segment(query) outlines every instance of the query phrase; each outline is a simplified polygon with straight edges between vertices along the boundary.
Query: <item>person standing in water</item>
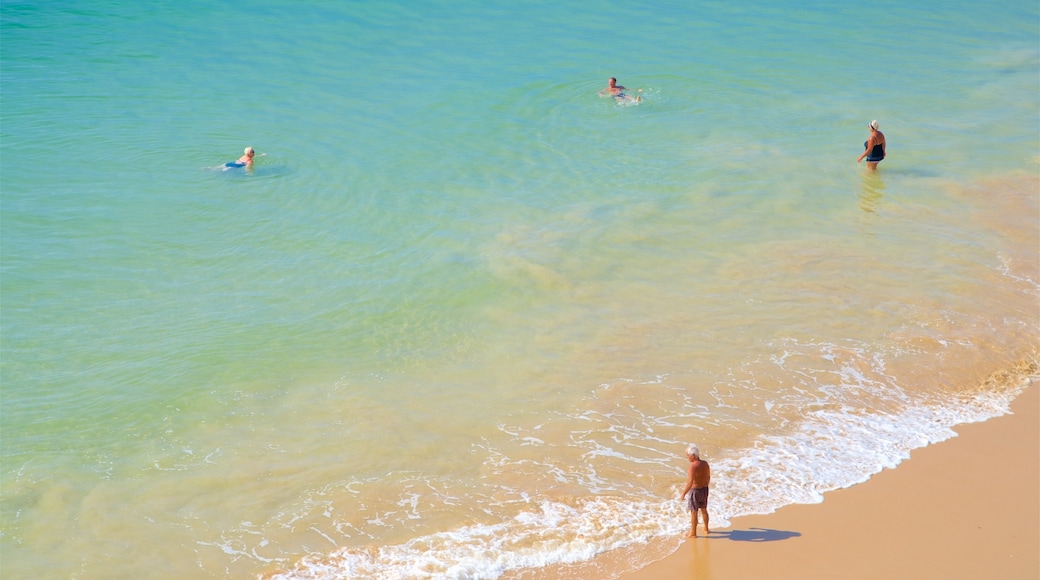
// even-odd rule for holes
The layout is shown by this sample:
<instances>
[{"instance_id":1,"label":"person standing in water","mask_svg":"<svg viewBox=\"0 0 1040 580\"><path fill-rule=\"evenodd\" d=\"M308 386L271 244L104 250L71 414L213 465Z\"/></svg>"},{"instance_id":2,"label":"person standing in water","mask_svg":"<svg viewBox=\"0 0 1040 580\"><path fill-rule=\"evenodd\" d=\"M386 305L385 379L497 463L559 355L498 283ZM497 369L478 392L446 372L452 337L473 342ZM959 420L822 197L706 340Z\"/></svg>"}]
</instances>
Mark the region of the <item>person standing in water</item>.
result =
<instances>
[{"instance_id":1,"label":"person standing in water","mask_svg":"<svg viewBox=\"0 0 1040 580\"><path fill-rule=\"evenodd\" d=\"M705 534L710 534L709 523L709 517L707 507L710 478L710 468L707 462L701 459L699 449L696 445L689 445L686 450L687 457L690 463L686 485L681 495L680 500L684 499L689 492L689 497L687 506L691 513L691 531L687 537L692 538L697 538L698 512L703 516Z\"/></svg>"},{"instance_id":2,"label":"person standing in water","mask_svg":"<svg viewBox=\"0 0 1040 580\"><path fill-rule=\"evenodd\" d=\"M868 170L873 171L877 170L878 163L884 159L886 155L886 140L884 134L878 130L878 120L874 120L868 125L871 133L864 145L864 151L857 160L857 164L866 159Z\"/></svg>"},{"instance_id":3,"label":"person standing in water","mask_svg":"<svg viewBox=\"0 0 1040 580\"><path fill-rule=\"evenodd\" d=\"M628 90L627 87L617 84L616 78L612 77L608 80L608 86L598 92L600 96L612 96L618 101L630 101L641 102L641 96L632 97L626 94L624 91ZM638 88L637 92L641 92L643 90Z\"/></svg>"}]
</instances>

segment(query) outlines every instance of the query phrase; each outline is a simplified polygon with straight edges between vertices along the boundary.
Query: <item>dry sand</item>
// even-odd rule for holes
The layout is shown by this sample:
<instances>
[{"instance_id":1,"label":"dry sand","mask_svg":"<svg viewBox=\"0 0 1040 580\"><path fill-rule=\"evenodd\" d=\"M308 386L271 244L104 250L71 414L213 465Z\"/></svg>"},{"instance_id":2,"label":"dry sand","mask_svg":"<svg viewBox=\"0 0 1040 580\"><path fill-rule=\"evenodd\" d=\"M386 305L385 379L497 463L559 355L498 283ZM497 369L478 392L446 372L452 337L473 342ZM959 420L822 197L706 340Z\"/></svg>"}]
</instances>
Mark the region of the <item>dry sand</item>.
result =
<instances>
[{"instance_id":1,"label":"dry sand","mask_svg":"<svg viewBox=\"0 0 1040 580\"><path fill-rule=\"evenodd\" d=\"M955 428L960 436L917 450L895 469L885 470L863 484L826 494L823 504L787 506L770 515L734 518L730 528L717 530L710 536L686 541L677 552L634 573L622 576L622 580L837 579L967 579L1040 580L1040 386L1035 382L1012 403L1013 414Z\"/></svg>"}]
</instances>

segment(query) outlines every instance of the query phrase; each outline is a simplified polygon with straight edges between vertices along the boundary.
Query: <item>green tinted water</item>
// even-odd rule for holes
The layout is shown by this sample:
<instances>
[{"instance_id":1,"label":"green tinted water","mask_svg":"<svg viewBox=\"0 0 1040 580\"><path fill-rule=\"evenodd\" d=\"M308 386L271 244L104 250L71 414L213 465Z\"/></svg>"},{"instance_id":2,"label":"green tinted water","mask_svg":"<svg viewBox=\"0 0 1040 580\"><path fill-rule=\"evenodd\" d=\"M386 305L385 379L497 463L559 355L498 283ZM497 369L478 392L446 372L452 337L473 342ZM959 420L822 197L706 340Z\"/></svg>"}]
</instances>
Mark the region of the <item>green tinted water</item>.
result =
<instances>
[{"instance_id":1,"label":"green tinted water","mask_svg":"<svg viewBox=\"0 0 1040 580\"><path fill-rule=\"evenodd\" d=\"M471 565L487 578L509 567L572 559L681 527L683 516L660 507L682 469L680 452L692 438L714 459L722 482L778 477L754 452L767 437L792 437L813 429L832 434L816 446L861 449L846 423L876 415L893 448L863 446L861 456L808 460L804 499L719 484L718 519L815 497L812 485L849 485L943 432L913 438L928 423L952 424L993 413L942 398L948 390L972 391L988 373L1029 355L1037 337L1035 227L1036 201L1038 51L1035 6L930 5L917 7L667 5L659 6L328 3L235 6L8 2L3 6L2 249L3 556L5 573L65 577L240 575L291 567L308 552L324 563L339 548L399 548L404 565L347 552L342 559L385 574L466 576L451 567L481 552L503 556ZM888 136L890 156L875 177L853 163L874 117ZM595 95L611 75L644 96L639 106L622 106ZM253 171L220 171L247 144L264 153ZM531 553L487 539L504 536L524 545L549 530L557 534ZM620 540L609 531L633 527L627 517L648 525ZM569 552L584 525L601 530ZM919 409L933 409L943 420L920 420Z\"/></svg>"}]
</instances>

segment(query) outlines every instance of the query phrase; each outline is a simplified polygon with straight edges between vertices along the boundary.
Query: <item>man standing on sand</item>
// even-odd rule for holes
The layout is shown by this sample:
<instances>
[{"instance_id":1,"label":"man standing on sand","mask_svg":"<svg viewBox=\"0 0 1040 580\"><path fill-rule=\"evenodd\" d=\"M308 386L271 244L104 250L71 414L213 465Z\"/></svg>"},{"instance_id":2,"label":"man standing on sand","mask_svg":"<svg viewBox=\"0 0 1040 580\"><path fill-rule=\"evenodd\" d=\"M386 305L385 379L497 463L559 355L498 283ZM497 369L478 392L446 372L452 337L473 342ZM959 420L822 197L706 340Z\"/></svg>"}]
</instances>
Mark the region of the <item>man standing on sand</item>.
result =
<instances>
[{"instance_id":1,"label":"man standing on sand","mask_svg":"<svg viewBox=\"0 0 1040 580\"><path fill-rule=\"evenodd\" d=\"M688 508L691 513L691 521L692 529L688 537L697 538L698 512L703 516L705 533L710 534L707 506L710 477L710 467L706 461L701 460L699 450L696 445L689 445L686 451L687 456L690 463L686 485L681 495L681 501L689 492Z\"/></svg>"}]
</instances>

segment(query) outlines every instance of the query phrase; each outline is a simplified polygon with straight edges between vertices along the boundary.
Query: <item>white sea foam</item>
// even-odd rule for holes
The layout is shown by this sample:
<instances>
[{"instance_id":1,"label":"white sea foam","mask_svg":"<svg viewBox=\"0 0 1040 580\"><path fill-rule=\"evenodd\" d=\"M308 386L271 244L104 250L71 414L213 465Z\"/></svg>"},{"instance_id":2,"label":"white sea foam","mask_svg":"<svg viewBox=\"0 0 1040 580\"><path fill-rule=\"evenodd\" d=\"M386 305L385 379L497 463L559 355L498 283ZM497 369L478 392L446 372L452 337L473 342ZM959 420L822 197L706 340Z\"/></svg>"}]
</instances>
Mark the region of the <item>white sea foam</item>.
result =
<instances>
[{"instance_id":1,"label":"white sea foam","mask_svg":"<svg viewBox=\"0 0 1040 580\"><path fill-rule=\"evenodd\" d=\"M305 558L291 570L275 576L284 579L319 578L398 578L493 579L510 570L584 561L609 550L646 543L657 537L677 537L688 527L688 516L675 497L635 499L607 495L567 502L545 500L535 501L511 519L493 524L472 525L420 537L401 544L360 549L351 548ZM731 517L753 514L766 514L791 503L818 503L826 492L860 483L883 469L895 467L915 449L956 436L951 427L964 423L982 421L1008 412L1010 402L1025 387L1024 383L998 392L981 392L948 405L936 401L913 405L896 414L874 414L844 407L811 411L796 431L782 436L762 435L748 449L713 461L712 515L715 528L728 527Z\"/></svg>"}]
</instances>

